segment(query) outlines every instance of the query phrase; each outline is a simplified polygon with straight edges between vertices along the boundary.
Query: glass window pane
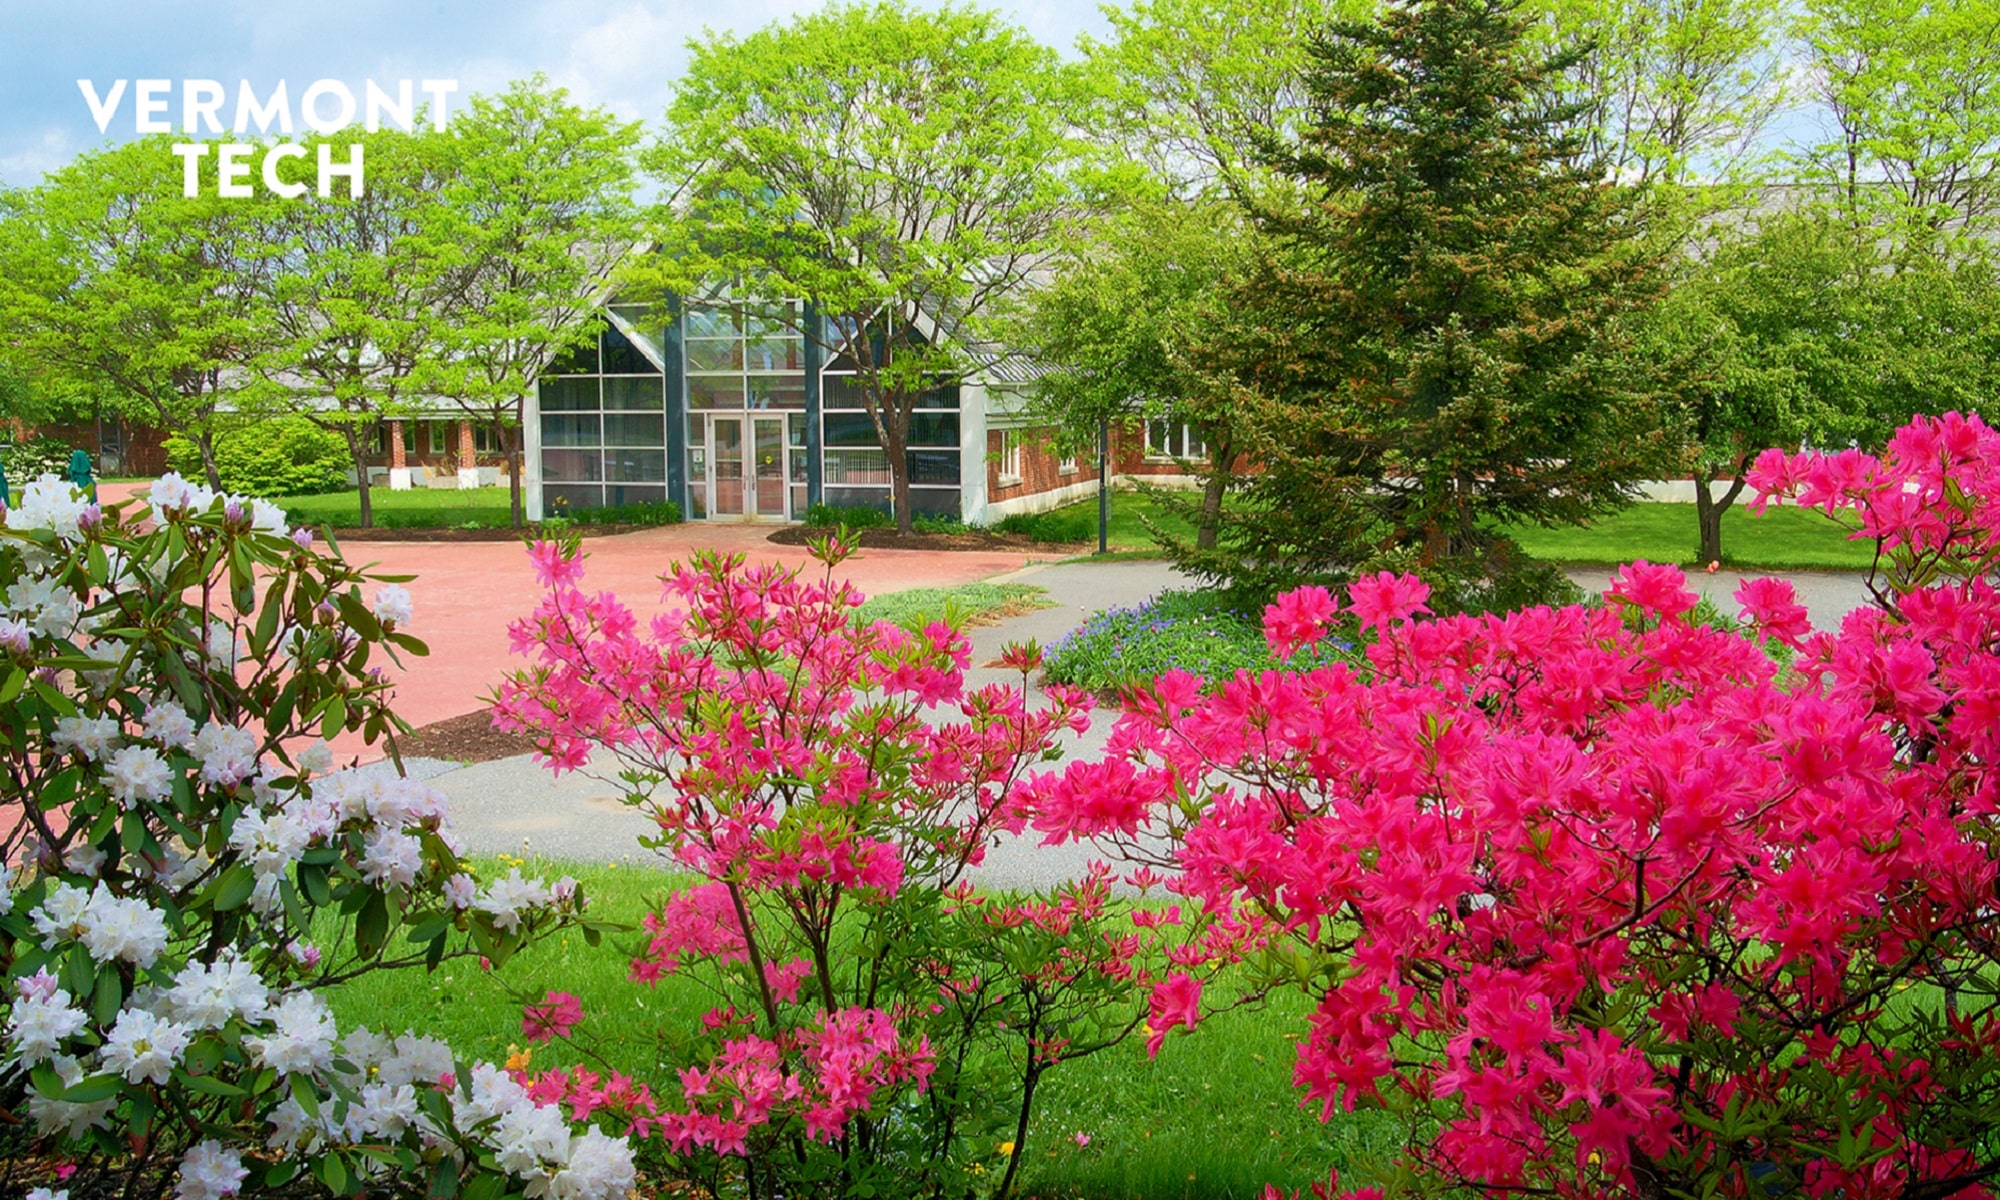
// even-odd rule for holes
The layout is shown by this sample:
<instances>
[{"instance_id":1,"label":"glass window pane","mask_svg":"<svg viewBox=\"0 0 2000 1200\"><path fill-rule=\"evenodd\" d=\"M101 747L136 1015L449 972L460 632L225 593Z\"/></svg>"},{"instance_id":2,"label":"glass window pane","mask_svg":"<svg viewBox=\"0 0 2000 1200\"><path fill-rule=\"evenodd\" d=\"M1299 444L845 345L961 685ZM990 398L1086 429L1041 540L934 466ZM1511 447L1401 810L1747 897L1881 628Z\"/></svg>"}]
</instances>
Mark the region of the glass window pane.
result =
<instances>
[{"instance_id":1,"label":"glass window pane","mask_svg":"<svg viewBox=\"0 0 2000 1200\"><path fill-rule=\"evenodd\" d=\"M743 377L737 375L717 376L690 375L687 380L688 388L688 404L691 409L741 409L744 405Z\"/></svg>"},{"instance_id":2,"label":"glass window pane","mask_svg":"<svg viewBox=\"0 0 2000 1200\"><path fill-rule=\"evenodd\" d=\"M747 378L748 408L782 408L803 409L806 402L804 375L754 375Z\"/></svg>"},{"instance_id":3,"label":"glass window pane","mask_svg":"<svg viewBox=\"0 0 2000 1200\"><path fill-rule=\"evenodd\" d=\"M685 330L687 338L735 338L741 333L741 324L735 313L726 310L703 306L688 308L685 320Z\"/></svg>"},{"instance_id":4,"label":"glass window pane","mask_svg":"<svg viewBox=\"0 0 2000 1200\"><path fill-rule=\"evenodd\" d=\"M909 446L948 446L955 447L959 445L959 418L956 412L917 411L911 414Z\"/></svg>"},{"instance_id":5,"label":"glass window pane","mask_svg":"<svg viewBox=\"0 0 2000 1200\"><path fill-rule=\"evenodd\" d=\"M641 410L658 412L664 409L664 381L660 375L648 377L614 377L605 379L603 389L603 407L607 409Z\"/></svg>"},{"instance_id":6,"label":"glass window pane","mask_svg":"<svg viewBox=\"0 0 2000 1200\"><path fill-rule=\"evenodd\" d=\"M828 447L856 446L861 447L880 447L872 420L865 414L844 414L826 414L823 418L823 444Z\"/></svg>"},{"instance_id":7,"label":"glass window pane","mask_svg":"<svg viewBox=\"0 0 2000 1200\"><path fill-rule=\"evenodd\" d=\"M827 410L850 409L862 409L864 405L862 390L852 375L825 374L822 378L822 408Z\"/></svg>"},{"instance_id":8,"label":"glass window pane","mask_svg":"<svg viewBox=\"0 0 2000 1200\"><path fill-rule=\"evenodd\" d=\"M959 409L959 388L955 385L935 388L924 392L918 396L914 407L918 409Z\"/></svg>"},{"instance_id":9,"label":"glass window pane","mask_svg":"<svg viewBox=\"0 0 2000 1200\"><path fill-rule=\"evenodd\" d=\"M545 505L548 515L559 515L569 509L601 506L602 500L602 488L598 485L545 485L544 490Z\"/></svg>"},{"instance_id":10,"label":"glass window pane","mask_svg":"<svg viewBox=\"0 0 2000 1200\"><path fill-rule=\"evenodd\" d=\"M541 419L543 445L556 447L577 446L594 446L600 443L599 417L595 415L574 415L544 414Z\"/></svg>"},{"instance_id":11,"label":"glass window pane","mask_svg":"<svg viewBox=\"0 0 2000 1200\"><path fill-rule=\"evenodd\" d=\"M613 449L605 452L605 480L618 482L663 483L666 477L665 472L666 459L664 450Z\"/></svg>"},{"instance_id":12,"label":"glass window pane","mask_svg":"<svg viewBox=\"0 0 2000 1200\"><path fill-rule=\"evenodd\" d=\"M598 369L598 352L596 340L593 338L582 346L569 348L559 353L543 372L544 376L597 373Z\"/></svg>"},{"instance_id":13,"label":"glass window pane","mask_svg":"<svg viewBox=\"0 0 2000 1200\"><path fill-rule=\"evenodd\" d=\"M664 419L660 413L648 414L613 414L605 416L603 433L605 444L615 446L657 447L664 445Z\"/></svg>"},{"instance_id":14,"label":"glass window pane","mask_svg":"<svg viewBox=\"0 0 2000 1200\"><path fill-rule=\"evenodd\" d=\"M946 484L955 485L960 482L960 455L956 449L946 450L907 450L911 483L916 484Z\"/></svg>"},{"instance_id":15,"label":"glass window pane","mask_svg":"<svg viewBox=\"0 0 2000 1200\"><path fill-rule=\"evenodd\" d=\"M802 414L792 414L787 419L788 439L789 443L795 446L804 446L807 440L807 430L806 417Z\"/></svg>"},{"instance_id":16,"label":"glass window pane","mask_svg":"<svg viewBox=\"0 0 2000 1200\"><path fill-rule=\"evenodd\" d=\"M748 370L755 372L802 372L804 367L803 339L767 336L749 340L746 351L746 365Z\"/></svg>"},{"instance_id":17,"label":"glass window pane","mask_svg":"<svg viewBox=\"0 0 2000 1200\"><path fill-rule=\"evenodd\" d=\"M743 325L746 335L754 339L771 336L794 336L800 320L799 306L794 302L754 306L746 313Z\"/></svg>"},{"instance_id":18,"label":"glass window pane","mask_svg":"<svg viewBox=\"0 0 2000 1200\"><path fill-rule=\"evenodd\" d=\"M829 484L859 484L886 485L890 482L887 453L879 449L831 449L824 452L824 481Z\"/></svg>"},{"instance_id":19,"label":"glass window pane","mask_svg":"<svg viewBox=\"0 0 2000 1200\"><path fill-rule=\"evenodd\" d=\"M948 518L957 517L961 514L961 500L960 491L957 487L945 488L922 487L912 489L910 496L911 508L914 514Z\"/></svg>"},{"instance_id":20,"label":"glass window pane","mask_svg":"<svg viewBox=\"0 0 2000 1200\"><path fill-rule=\"evenodd\" d=\"M856 487L828 487L824 493L826 504L837 507L869 507L886 513L890 511L890 495L886 487Z\"/></svg>"},{"instance_id":21,"label":"glass window pane","mask_svg":"<svg viewBox=\"0 0 2000 1200\"><path fill-rule=\"evenodd\" d=\"M613 506L641 503L659 503L666 499L665 488L658 486L623 484L612 484L605 488L605 503Z\"/></svg>"},{"instance_id":22,"label":"glass window pane","mask_svg":"<svg viewBox=\"0 0 2000 1200\"><path fill-rule=\"evenodd\" d=\"M597 450L545 450L542 455L543 477L545 483L580 482L594 482L602 479L602 455Z\"/></svg>"},{"instance_id":23,"label":"glass window pane","mask_svg":"<svg viewBox=\"0 0 2000 1200\"><path fill-rule=\"evenodd\" d=\"M739 340L704 340L690 339L685 343L687 367L688 371L709 371L740 370L743 365L742 351L744 346Z\"/></svg>"},{"instance_id":24,"label":"glass window pane","mask_svg":"<svg viewBox=\"0 0 2000 1200\"><path fill-rule=\"evenodd\" d=\"M602 334L601 369L603 374L649 374L658 371L638 348L617 329L607 325Z\"/></svg>"},{"instance_id":25,"label":"glass window pane","mask_svg":"<svg viewBox=\"0 0 2000 1200\"><path fill-rule=\"evenodd\" d=\"M706 441L707 420L698 416L693 416L688 419L688 445L692 447L705 445Z\"/></svg>"},{"instance_id":26,"label":"glass window pane","mask_svg":"<svg viewBox=\"0 0 2000 1200\"><path fill-rule=\"evenodd\" d=\"M590 377L545 379L540 384L540 407L544 411L596 410L600 405L600 380Z\"/></svg>"}]
</instances>

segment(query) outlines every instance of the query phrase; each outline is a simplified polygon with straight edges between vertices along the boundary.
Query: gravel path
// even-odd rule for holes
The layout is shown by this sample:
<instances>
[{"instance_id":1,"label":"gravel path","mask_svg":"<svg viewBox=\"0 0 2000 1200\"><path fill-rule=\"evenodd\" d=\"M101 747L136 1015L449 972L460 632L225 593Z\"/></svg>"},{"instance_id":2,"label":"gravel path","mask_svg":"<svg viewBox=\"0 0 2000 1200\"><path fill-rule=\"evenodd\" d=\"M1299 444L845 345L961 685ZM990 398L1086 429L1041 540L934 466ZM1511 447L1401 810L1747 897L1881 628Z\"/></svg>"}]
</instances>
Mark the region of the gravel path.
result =
<instances>
[{"instance_id":1,"label":"gravel path","mask_svg":"<svg viewBox=\"0 0 2000 1200\"><path fill-rule=\"evenodd\" d=\"M435 759L408 760L409 773L429 779L446 794L453 822L474 854L510 853L566 860L641 863L658 861L637 843L652 825L620 802L622 788L609 755L599 755L587 769L557 778L524 756L461 767ZM1188 584L1169 564L1151 562L1077 563L1031 566L995 579L1031 583L1046 589L1055 606L975 629L971 636L974 667L967 673L968 688L1012 679L1012 672L977 665L995 660L1007 642L1031 639L1049 645L1101 609L1140 603L1163 589ZM1038 835L1030 834L996 846L975 878L995 888L1036 889L1078 876L1094 854L1087 846L1041 847ZM1869 600L1861 576L1801 573L1791 576L1816 625L1831 629L1849 610ZM1088 732L1066 739L1066 754L1089 758L1104 749L1113 713L1098 712ZM1743 577L1734 571L1692 577L1694 585L1727 612L1737 611L1731 595ZM1601 591L1612 572L1606 570L1572 570L1569 576L1588 591Z\"/></svg>"}]
</instances>

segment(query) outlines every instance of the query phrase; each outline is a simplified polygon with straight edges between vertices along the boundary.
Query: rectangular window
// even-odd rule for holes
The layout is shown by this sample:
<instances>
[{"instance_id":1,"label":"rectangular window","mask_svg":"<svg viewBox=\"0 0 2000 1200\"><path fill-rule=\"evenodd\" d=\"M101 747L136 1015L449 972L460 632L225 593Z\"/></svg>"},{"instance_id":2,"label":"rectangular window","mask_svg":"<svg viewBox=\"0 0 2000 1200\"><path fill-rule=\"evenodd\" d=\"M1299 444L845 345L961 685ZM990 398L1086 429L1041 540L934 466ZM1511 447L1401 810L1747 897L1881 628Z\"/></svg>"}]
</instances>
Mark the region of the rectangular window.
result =
<instances>
[{"instance_id":1,"label":"rectangular window","mask_svg":"<svg viewBox=\"0 0 2000 1200\"><path fill-rule=\"evenodd\" d=\"M824 482L830 485L872 485L885 486L891 483L887 453L880 449L830 449L824 451Z\"/></svg>"},{"instance_id":2,"label":"rectangular window","mask_svg":"<svg viewBox=\"0 0 2000 1200\"><path fill-rule=\"evenodd\" d=\"M1153 419L1145 423L1145 457L1154 460L1198 459L1205 456L1206 450L1204 442L1198 431L1191 425L1166 419Z\"/></svg>"},{"instance_id":3,"label":"rectangular window","mask_svg":"<svg viewBox=\"0 0 2000 1200\"><path fill-rule=\"evenodd\" d=\"M998 482L1002 487L1022 483L1022 466L1021 462L1022 436L1019 430L1002 430L1001 435L1001 445L998 469Z\"/></svg>"},{"instance_id":4,"label":"rectangular window","mask_svg":"<svg viewBox=\"0 0 2000 1200\"><path fill-rule=\"evenodd\" d=\"M1077 457L1073 454L1061 457L1058 466L1060 474L1076 474L1079 470Z\"/></svg>"}]
</instances>

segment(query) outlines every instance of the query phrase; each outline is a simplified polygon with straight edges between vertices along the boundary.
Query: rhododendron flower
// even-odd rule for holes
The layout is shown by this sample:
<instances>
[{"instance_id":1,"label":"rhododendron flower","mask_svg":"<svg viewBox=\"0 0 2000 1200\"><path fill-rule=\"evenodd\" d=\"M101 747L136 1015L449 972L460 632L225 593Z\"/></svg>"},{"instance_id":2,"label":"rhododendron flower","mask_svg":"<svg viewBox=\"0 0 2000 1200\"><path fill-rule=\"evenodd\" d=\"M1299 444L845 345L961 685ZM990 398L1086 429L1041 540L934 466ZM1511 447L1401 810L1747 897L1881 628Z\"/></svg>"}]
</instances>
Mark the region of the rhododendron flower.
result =
<instances>
[{"instance_id":1,"label":"rhododendron flower","mask_svg":"<svg viewBox=\"0 0 2000 1200\"><path fill-rule=\"evenodd\" d=\"M572 993L548 991L542 1004L527 1005L524 1012L523 1029L524 1035L530 1042L546 1042L558 1037L566 1037L572 1028L582 1020L583 1012L580 999Z\"/></svg>"},{"instance_id":2,"label":"rhododendron flower","mask_svg":"<svg viewBox=\"0 0 2000 1200\"><path fill-rule=\"evenodd\" d=\"M1151 996L1147 1048L1149 1056L1156 1056L1163 1045L1167 1032L1176 1026L1184 1026L1191 1030L1200 1020L1199 1006L1203 984L1184 971L1174 973L1154 988Z\"/></svg>"},{"instance_id":3,"label":"rhododendron flower","mask_svg":"<svg viewBox=\"0 0 2000 1200\"><path fill-rule=\"evenodd\" d=\"M1380 629L1396 622L1404 621L1419 613L1431 613L1426 603L1430 593L1429 585L1413 575L1398 575L1386 571L1358 579L1349 586L1349 605L1363 629Z\"/></svg>"},{"instance_id":4,"label":"rhododendron flower","mask_svg":"<svg viewBox=\"0 0 2000 1200\"><path fill-rule=\"evenodd\" d=\"M1336 613L1337 605L1331 594L1323 587L1307 586L1283 594L1263 611L1265 635L1273 653L1282 659L1289 659L1298 647L1315 645L1322 635L1324 624Z\"/></svg>"},{"instance_id":5,"label":"rhododendron flower","mask_svg":"<svg viewBox=\"0 0 2000 1200\"><path fill-rule=\"evenodd\" d=\"M1640 560L1623 566L1613 577L1605 592L1607 598L1622 601L1663 619L1675 617L1694 608L1700 599L1686 587L1686 575L1676 566L1653 564Z\"/></svg>"}]
</instances>

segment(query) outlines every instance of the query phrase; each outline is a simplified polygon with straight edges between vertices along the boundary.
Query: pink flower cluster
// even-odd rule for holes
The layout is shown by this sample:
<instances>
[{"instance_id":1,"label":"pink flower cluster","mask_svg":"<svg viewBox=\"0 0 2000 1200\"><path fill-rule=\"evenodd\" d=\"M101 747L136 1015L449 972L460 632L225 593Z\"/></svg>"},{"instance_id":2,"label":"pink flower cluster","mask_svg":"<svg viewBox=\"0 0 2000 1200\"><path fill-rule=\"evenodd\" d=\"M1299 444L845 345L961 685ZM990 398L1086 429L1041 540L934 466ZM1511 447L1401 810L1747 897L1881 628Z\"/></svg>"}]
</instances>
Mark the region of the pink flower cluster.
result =
<instances>
[{"instance_id":1,"label":"pink flower cluster","mask_svg":"<svg viewBox=\"0 0 2000 1200\"><path fill-rule=\"evenodd\" d=\"M1202 975L1286 939L1330 963L1294 1072L1297 1085L1324 1113L1398 1093L1436 1114L1438 1132L1410 1149L1415 1163L1478 1187L1595 1193L1763 1164L1796 1170L1812 1195L1888 1196L1978 1170L1941 1121L1944 1057L1991 1055L2000 1044L2000 1012L1936 1013L1937 1038L1909 1033L1911 1004L1938 1004L1944 963L1995 941L2000 741L2000 433L1954 415L1904 428L1883 455L1765 455L1752 478L1767 493L1847 515L1885 550L1884 606L1851 614L1837 633L1813 632L1789 583L1755 579L1736 593L1753 638L1692 621L1696 598L1677 568L1633 563L1614 580L1608 605L1417 621L1428 595L1420 580L1380 576L1353 584L1346 603L1376 635L1364 671L1341 665L1234 677L1211 691L1176 671L1130 698L1103 763L1075 763L1026 783L1022 802L1050 839L1093 836L1144 862L1160 834L1176 845L1170 889L1192 901L1206 927L1152 994L1152 1043L1198 1021ZM1330 593L1311 588L1282 598L1265 614L1271 646L1285 654L1314 644L1337 607ZM1746 1135L1741 1113L1777 1114Z\"/></svg>"}]
</instances>

